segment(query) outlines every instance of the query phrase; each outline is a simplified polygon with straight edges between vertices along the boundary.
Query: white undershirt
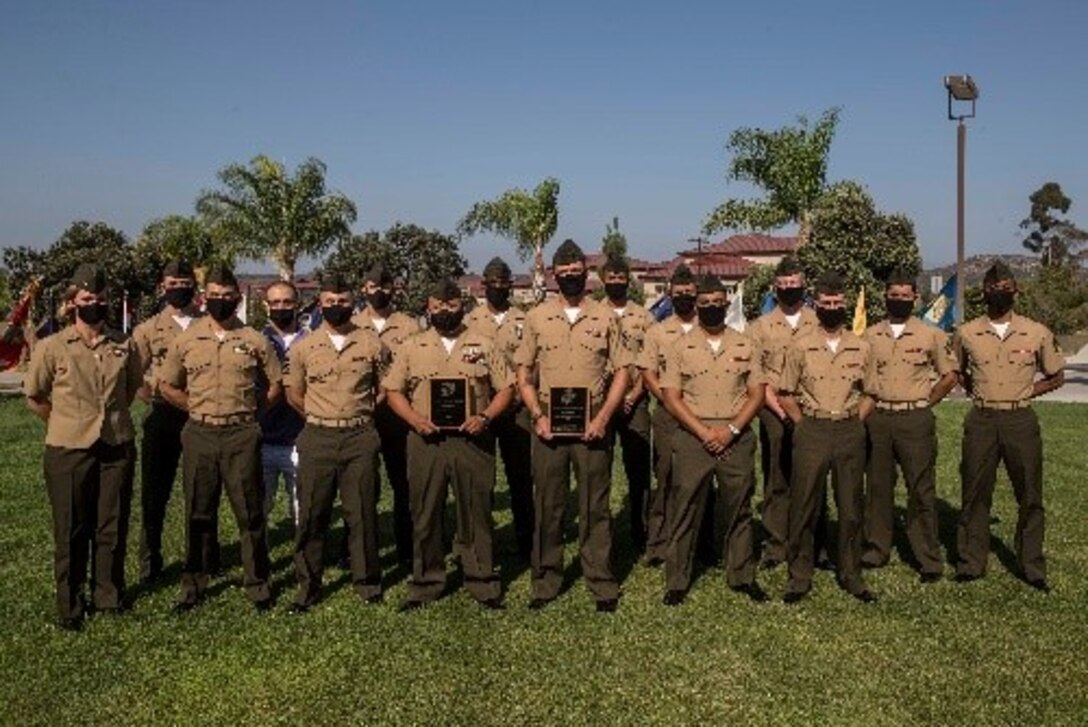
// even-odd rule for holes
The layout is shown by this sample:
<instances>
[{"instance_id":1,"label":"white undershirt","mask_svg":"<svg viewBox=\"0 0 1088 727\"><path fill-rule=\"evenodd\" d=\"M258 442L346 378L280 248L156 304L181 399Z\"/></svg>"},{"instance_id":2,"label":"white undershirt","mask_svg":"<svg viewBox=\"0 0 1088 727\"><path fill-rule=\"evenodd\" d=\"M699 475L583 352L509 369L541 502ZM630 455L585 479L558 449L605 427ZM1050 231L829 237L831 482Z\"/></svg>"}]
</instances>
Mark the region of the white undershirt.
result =
<instances>
[{"instance_id":1,"label":"white undershirt","mask_svg":"<svg viewBox=\"0 0 1088 727\"><path fill-rule=\"evenodd\" d=\"M719 353L721 346L721 338L716 338L714 339L707 339L708 344L715 354Z\"/></svg>"},{"instance_id":2,"label":"white undershirt","mask_svg":"<svg viewBox=\"0 0 1088 727\"><path fill-rule=\"evenodd\" d=\"M581 309L577 307L565 307L564 312L570 323L573 324L577 319L581 311Z\"/></svg>"},{"instance_id":3,"label":"white undershirt","mask_svg":"<svg viewBox=\"0 0 1088 727\"><path fill-rule=\"evenodd\" d=\"M337 352L342 351L346 343L346 336L343 334L334 333L331 331L327 331L329 338Z\"/></svg>"},{"instance_id":4,"label":"white undershirt","mask_svg":"<svg viewBox=\"0 0 1088 727\"><path fill-rule=\"evenodd\" d=\"M625 306L624 308L613 308L614 313L618 316L616 317L621 317L625 314L626 310Z\"/></svg>"},{"instance_id":5,"label":"white undershirt","mask_svg":"<svg viewBox=\"0 0 1088 727\"><path fill-rule=\"evenodd\" d=\"M299 335L296 331L295 333L284 334L282 337L283 344L285 349L290 348L294 341Z\"/></svg>"},{"instance_id":6,"label":"white undershirt","mask_svg":"<svg viewBox=\"0 0 1088 727\"><path fill-rule=\"evenodd\" d=\"M792 329L796 329L798 327L801 317L801 313L799 310L797 313L791 314L784 314L786 320Z\"/></svg>"},{"instance_id":7,"label":"white undershirt","mask_svg":"<svg viewBox=\"0 0 1088 727\"><path fill-rule=\"evenodd\" d=\"M507 312L504 311L493 314L493 319L497 325L501 326L505 319Z\"/></svg>"},{"instance_id":8,"label":"white undershirt","mask_svg":"<svg viewBox=\"0 0 1088 727\"><path fill-rule=\"evenodd\" d=\"M826 340L827 345L832 353L837 353L838 346L841 339L830 339Z\"/></svg>"},{"instance_id":9,"label":"white undershirt","mask_svg":"<svg viewBox=\"0 0 1088 727\"><path fill-rule=\"evenodd\" d=\"M683 332L686 333L690 332L694 328L694 323L683 323L683 321L680 325Z\"/></svg>"},{"instance_id":10,"label":"white undershirt","mask_svg":"<svg viewBox=\"0 0 1088 727\"><path fill-rule=\"evenodd\" d=\"M902 336L904 330L906 325L905 323L891 323L889 324L893 334L893 337L897 339Z\"/></svg>"},{"instance_id":11,"label":"white undershirt","mask_svg":"<svg viewBox=\"0 0 1088 727\"><path fill-rule=\"evenodd\" d=\"M187 330L193 319L192 316L184 316L172 315L173 319L182 330Z\"/></svg>"},{"instance_id":12,"label":"white undershirt","mask_svg":"<svg viewBox=\"0 0 1088 727\"><path fill-rule=\"evenodd\" d=\"M1008 329L1010 324L1008 321L999 324L991 321L990 324L999 337L1003 340L1007 335Z\"/></svg>"},{"instance_id":13,"label":"white undershirt","mask_svg":"<svg viewBox=\"0 0 1088 727\"><path fill-rule=\"evenodd\" d=\"M387 322L387 318L382 318L372 317L372 323L379 334L383 331L385 327Z\"/></svg>"},{"instance_id":14,"label":"white undershirt","mask_svg":"<svg viewBox=\"0 0 1088 727\"><path fill-rule=\"evenodd\" d=\"M440 337L443 345L447 353L450 354L456 342L455 338Z\"/></svg>"},{"instance_id":15,"label":"white undershirt","mask_svg":"<svg viewBox=\"0 0 1088 727\"><path fill-rule=\"evenodd\" d=\"M215 331L216 336L219 341L223 341L224 340L226 336L226 332L224 331Z\"/></svg>"}]
</instances>

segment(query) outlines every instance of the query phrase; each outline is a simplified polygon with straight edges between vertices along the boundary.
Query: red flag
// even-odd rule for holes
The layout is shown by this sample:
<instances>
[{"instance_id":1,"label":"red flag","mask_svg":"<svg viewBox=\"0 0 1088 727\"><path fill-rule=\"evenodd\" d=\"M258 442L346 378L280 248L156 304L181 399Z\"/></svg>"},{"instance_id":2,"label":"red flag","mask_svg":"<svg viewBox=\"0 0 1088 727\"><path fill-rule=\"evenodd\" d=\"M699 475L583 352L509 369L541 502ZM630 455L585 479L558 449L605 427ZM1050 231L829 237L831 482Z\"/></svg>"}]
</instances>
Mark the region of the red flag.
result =
<instances>
[{"instance_id":1,"label":"red flag","mask_svg":"<svg viewBox=\"0 0 1088 727\"><path fill-rule=\"evenodd\" d=\"M36 278L28 285L19 302L8 317L7 328L0 340L0 370L5 370L18 364L21 358L23 350L27 344L22 333L23 327L29 315L31 305L41 286L41 278Z\"/></svg>"}]
</instances>

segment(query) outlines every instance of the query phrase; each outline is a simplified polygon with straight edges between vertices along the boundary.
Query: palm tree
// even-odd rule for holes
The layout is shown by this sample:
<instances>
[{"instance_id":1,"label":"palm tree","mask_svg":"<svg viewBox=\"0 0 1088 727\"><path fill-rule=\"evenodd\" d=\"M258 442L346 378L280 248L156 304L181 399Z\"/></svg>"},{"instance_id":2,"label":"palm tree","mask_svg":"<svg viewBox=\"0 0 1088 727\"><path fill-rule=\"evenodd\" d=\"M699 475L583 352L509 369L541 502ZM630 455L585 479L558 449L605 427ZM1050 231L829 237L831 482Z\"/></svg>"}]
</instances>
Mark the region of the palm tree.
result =
<instances>
[{"instance_id":1,"label":"palm tree","mask_svg":"<svg viewBox=\"0 0 1088 727\"><path fill-rule=\"evenodd\" d=\"M236 248L242 256L254 259L272 258L283 280L292 281L297 260L304 255L317 256L326 251L333 242L350 238L350 226L356 219L356 206L345 196L325 190L325 164L316 158L308 158L290 176L283 165L262 154L250 160L249 165L233 164L224 167L217 175L225 189L202 192L197 201L197 210L223 239Z\"/></svg>"},{"instance_id":2,"label":"palm tree","mask_svg":"<svg viewBox=\"0 0 1088 727\"><path fill-rule=\"evenodd\" d=\"M472 235L484 230L514 241L518 255L523 261L532 255L534 296L538 303L545 298L545 266L543 254L544 248L554 235L558 225L558 196L561 186L555 178L546 178L531 192L518 188L508 190L496 199L476 203L457 226L459 234Z\"/></svg>"}]
</instances>

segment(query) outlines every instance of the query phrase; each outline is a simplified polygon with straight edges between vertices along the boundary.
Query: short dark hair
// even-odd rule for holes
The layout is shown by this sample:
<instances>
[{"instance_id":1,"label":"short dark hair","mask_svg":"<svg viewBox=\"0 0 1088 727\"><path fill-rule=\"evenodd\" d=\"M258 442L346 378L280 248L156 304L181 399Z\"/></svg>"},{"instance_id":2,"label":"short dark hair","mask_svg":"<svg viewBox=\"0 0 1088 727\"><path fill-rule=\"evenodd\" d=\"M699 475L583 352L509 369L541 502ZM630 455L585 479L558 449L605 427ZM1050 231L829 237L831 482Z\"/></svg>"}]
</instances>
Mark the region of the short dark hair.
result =
<instances>
[{"instance_id":1,"label":"short dark hair","mask_svg":"<svg viewBox=\"0 0 1088 727\"><path fill-rule=\"evenodd\" d=\"M816 288L817 294L830 295L843 295L845 292L845 282L843 276L839 273L832 270L828 270L821 274L817 281Z\"/></svg>"},{"instance_id":2,"label":"short dark hair","mask_svg":"<svg viewBox=\"0 0 1088 727\"><path fill-rule=\"evenodd\" d=\"M621 257L609 255L600 267L600 273L602 277L608 273L630 275L630 266L627 260Z\"/></svg>"},{"instance_id":3,"label":"short dark hair","mask_svg":"<svg viewBox=\"0 0 1088 727\"><path fill-rule=\"evenodd\" d=\"M786 277L799 274L803 274L804 270L799 261L794 255L787 255L781 259L776 266L774 271L775 277Z\"/></svg>"},{"instance_id":4,"label":"short dark hair","mask_svg":"<svg viewBox=\"0 0 1088 727\"><path fill-rule=\"evenodd\" d=\"M915 276L911 275L903 268L896 268L890 273L885 282L885 289L894 286L910 286L913 291L917 292L917 281Z\"/></svg>"}]
</instances>

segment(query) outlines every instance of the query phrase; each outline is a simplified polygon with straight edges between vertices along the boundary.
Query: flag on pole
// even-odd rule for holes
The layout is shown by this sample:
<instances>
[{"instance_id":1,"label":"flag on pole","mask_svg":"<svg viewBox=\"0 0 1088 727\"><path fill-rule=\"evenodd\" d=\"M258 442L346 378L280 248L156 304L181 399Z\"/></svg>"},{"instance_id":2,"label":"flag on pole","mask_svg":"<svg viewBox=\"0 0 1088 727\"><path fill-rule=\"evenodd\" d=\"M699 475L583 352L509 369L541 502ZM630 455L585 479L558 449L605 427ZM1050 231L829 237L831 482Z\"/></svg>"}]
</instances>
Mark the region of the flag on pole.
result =
<instances>
[{"instance_id":1,"label":"flag on pole","mask_svg":"<svg viewBox=\"0 0 1088 727\"><path fill-rule=\"evenodd\" d=\"M853 333L858 336L863 334L867 326L867 318L865 302L865 289L864 286L859 290L856 303L852 326Z\"/></svg>"},{"instance_id":2,"label":"flag on pole","mask_svg":"<svg viewBox=\"0 0 1088 727\"><path fill-rule=\"evenodd\" d=\"M944 285L939 293L918 316L925 321L947 332L953 329L956 313L955 309L956 287L958 283L957 278L954 273Z\"/></svg>"},{"instance_id":3,"label":"flag on pole","mask_svg":"<svg viewBox=\"0 0 1088 727\"><path fill-rule=\"evenodd\" d=\"M741 282L736 289L731 299L727 310L725 322L727 326L739 332L744 332L747 324L743 304L743 282Z\"/></svg>"},{"instance_id":4,"label":"flag on pole","mask_svg":"<svg viewBox=\"0 0 1088 727\"><path fill-rule=\"evenodd\" d=\"M673 312L671 297L667 295L663 295L648 309L656 321L661 321L669 317Z\"/></svg>"}]
</instances>

